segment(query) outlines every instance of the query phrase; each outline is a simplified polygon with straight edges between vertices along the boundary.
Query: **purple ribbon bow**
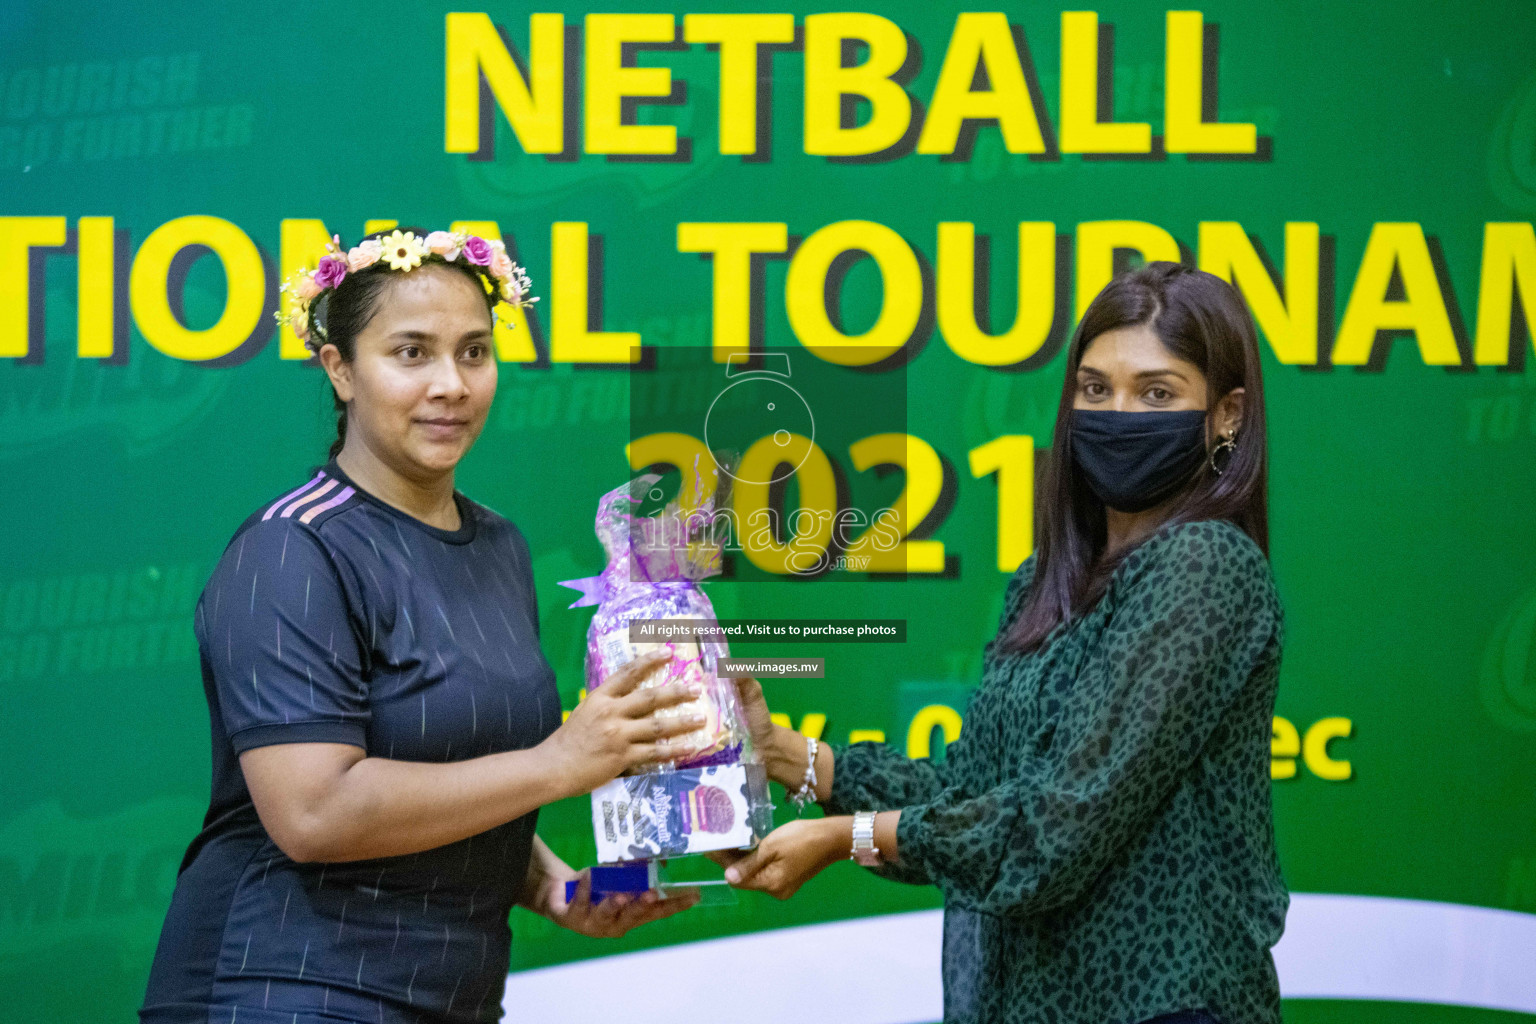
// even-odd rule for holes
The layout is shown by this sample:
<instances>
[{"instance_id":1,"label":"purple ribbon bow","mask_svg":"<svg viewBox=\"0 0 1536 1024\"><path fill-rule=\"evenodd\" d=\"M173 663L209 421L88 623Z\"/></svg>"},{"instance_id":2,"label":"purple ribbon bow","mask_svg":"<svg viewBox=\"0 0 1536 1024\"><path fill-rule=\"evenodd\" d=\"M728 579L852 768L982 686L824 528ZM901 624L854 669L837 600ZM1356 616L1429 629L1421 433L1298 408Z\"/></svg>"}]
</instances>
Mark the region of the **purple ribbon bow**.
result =
<instances>
[{"instance_id":1,"label":"purple ribbon bow","mask_svg":"<svg viewBox=\"0 0 1536 1024\"><path fill-rule=\"evenodd\" d=\"M609 572L605 572L599 575L564 581L559 581L559 585L579 591L581 596L567 607L571 609L599 604L613 595L616 589L610 578ZM643 581L632 581L637 585L662 588L683 587L690 587L695 585L694 581L681 580L651 582Z\"/></svg>"}]
</instances>

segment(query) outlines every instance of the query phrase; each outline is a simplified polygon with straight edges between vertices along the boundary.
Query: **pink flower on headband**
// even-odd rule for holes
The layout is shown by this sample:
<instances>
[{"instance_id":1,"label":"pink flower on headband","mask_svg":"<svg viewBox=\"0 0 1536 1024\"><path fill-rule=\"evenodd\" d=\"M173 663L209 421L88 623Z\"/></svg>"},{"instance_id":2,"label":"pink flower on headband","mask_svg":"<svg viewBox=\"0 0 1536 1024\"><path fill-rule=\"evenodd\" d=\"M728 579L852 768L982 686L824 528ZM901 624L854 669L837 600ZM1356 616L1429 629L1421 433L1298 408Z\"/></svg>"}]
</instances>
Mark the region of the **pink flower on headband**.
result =
<instances>
[{"instance_id":1,"label":"pink flower on headband","mask_svg":"<svg viewBox=\"0 0 1536 1024\"><path fill-rule=\"evenodd\" d=\"M313 281L320 291L337 287L348 274L348 265L344 259L335 257L325 257L320 260L317 269L313 275Z\"/></svg>"},{"instance_id":2,"label":"pink flower on headband","mask_svg":"<svg viewBox=\"0 0 1536 1024\"><path fill-rule=\"evenodd\" d=\"M306 274L300 278L295 286L295 292L300 300L307 303L320 294L322 288L316 281L314 276Z\"/></svg>"},{"instance_id":3,"label":"pink flower on headband","mask_svg":"<svg viewBox=\"0 0 1536 1024\"><path fill-rule=\"evenodd\" d=\"M513 263L504 251L498 250L493 253L488 266L489 272L498 279L503 281L509 278L513 272Z\"/></svg>"},{"instance_id":4,"label":"pink flower on headband","mask_svg":"<svg viewBox=\"0 0 1536 1024\"><path fill-rule=\"evenodd\" d=\"M347 256L348 269L354 273L374 264L379 260L382 254L382 244L376 239L371 239L361 242L350 250Z\"/></svg>"},{"instance_id":5,"label":"pink flower on headband","mask_svg":"<svg viewBox=\"0 0 1536 1024\"><path fill-rule=\"evenodd\" d=\"M455 261L461 249L453 234L445 231L433 231L426 236L424 243L429 252L442 257L448 261Z\"/></svg>"},{"instance_id":6,"label":"pink flower on headband","mask_svg":"<svg viewBox=\"0 0 1536 1024\"><path fill-rule=\"evenodd\" d=\"M493 252L491 245L485 240L477 236L470 236L464 244L463 249L466 260L474 265L486 266L491 263Z\"/></svg>"}]
</instances>

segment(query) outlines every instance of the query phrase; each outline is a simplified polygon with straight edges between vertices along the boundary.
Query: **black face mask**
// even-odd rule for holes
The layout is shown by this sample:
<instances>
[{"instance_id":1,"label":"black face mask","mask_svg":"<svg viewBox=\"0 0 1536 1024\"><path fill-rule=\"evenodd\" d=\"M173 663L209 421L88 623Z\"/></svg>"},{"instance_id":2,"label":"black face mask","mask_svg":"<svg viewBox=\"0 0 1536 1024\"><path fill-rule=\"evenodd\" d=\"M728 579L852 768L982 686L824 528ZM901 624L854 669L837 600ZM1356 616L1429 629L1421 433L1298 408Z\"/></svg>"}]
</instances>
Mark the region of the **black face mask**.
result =
<instances>
[{"instance_id":1,"label":"black face mask","mask_svg":"<svg viewBox=\"0 0 1536 1024\"><path fill-rule=\"evenodd\" d=\"M1139 512L1155 506L1179 490L1197 470L1206 455L1204 434L1205 410L1122 412L1102 410L1074 410L1072 414L1072 446L1074 460L1094 494L1108 507L1125 512Z\"/></svg>"}]
</instances>

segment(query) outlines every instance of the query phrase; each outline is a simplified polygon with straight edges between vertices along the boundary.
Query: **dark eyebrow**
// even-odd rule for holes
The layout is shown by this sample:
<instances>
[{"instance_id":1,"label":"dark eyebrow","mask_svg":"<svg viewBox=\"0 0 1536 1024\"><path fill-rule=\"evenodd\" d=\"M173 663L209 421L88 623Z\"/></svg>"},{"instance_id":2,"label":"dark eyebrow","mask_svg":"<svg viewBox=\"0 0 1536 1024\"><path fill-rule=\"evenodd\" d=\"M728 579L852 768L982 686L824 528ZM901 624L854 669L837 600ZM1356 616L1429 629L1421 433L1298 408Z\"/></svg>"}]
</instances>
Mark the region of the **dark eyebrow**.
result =
<instances>
[{"instance_id":1,"label":"dark eyebrow","mask_svg":"<svg viewBox=\"0 0 1536 1024\"><path fill-rule=\"evenodd\" d=\"M415 330L400 330L392 333L389 338L420 342L435 341L438 336L431 332ZM492 332L488 329L478 329L467 332L459 339L460 343L467 341L481 341L492 337Z\"/></svg>"},{"instance_id":2,"label":"dark eyebrow","mask_svg":"<svg viewBox=\"0 0 1536 1024\"><path fill-rule=\"evenodd\" d=\"M1139 372L1134 375L1135 380L1144 380L1168 376L1175 377L1189 384L1189 378L1178 371L1171 369L1148 370ZM1102 371L1090 366L1080 365L1078 369L1078 374L1086 374L1107 380L1107 375Z\"/></svg>"}]
</instances>

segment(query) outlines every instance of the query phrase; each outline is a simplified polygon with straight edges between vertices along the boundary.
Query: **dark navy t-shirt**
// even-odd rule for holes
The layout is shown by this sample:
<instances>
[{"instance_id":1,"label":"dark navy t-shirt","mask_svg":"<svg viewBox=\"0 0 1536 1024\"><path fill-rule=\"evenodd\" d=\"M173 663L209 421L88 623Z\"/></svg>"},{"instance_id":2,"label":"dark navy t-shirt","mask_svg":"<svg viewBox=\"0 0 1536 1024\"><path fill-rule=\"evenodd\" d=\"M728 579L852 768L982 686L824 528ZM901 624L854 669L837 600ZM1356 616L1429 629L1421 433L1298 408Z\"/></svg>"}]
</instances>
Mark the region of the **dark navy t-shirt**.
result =
<instances>
[{"instance_id":1,"label":"dark navy t-shirt","mask_svg":"<svg viewBox=\"0 0 1536 1024\"><path fill-rule=\"evenodd\" d=\"M376 758L443 763L537 745L562 719L552 671L541 651L528 546L512 522L454 492L463 526L455 532L434 528L360 490L332 462L304 484L254 512L231 540L197 604L195 623L212 732L212 796L203 828L186 852L153 966L141 1018L147 1024L334 1024L337 1020L390 1023L497 1020L509 958L508 914L527 872L536 812L454 844L407 856L328 864L292 862L269 839L251 802L237 755L258 746L298 742L352 743Z\"/></svg>"}]
</instances>

